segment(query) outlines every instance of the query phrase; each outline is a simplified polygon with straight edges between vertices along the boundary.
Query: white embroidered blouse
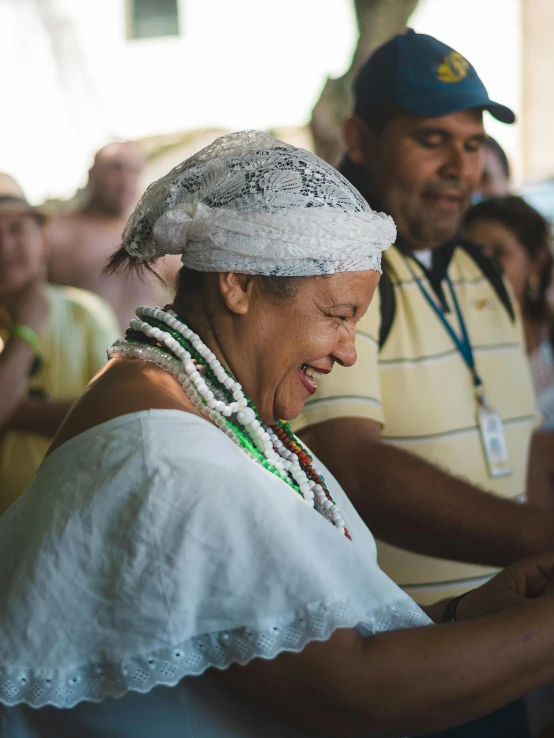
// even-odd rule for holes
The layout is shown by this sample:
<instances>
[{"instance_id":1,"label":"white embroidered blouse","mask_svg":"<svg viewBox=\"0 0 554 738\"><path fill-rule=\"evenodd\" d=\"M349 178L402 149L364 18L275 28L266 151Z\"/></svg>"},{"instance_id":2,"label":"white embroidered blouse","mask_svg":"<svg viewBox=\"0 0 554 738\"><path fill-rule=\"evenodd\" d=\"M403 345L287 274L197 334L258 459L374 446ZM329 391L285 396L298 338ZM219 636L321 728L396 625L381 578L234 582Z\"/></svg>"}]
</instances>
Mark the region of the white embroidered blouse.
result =
<instances>
[{"instance_id":1,"label":"white embroidered blouse","mask_svg":"<svg viewBox=\"0 0 554 738\"><path fill-rule=\"evenodd\" d=\"M153 410L126 415L101 424L70 440L45 459L29 489L0 519L0 734L5 738L35 738L59 734L141 736L155 724L158 738L177 734L162 726L178 726L180 736L287 736L295 734L221 694L210 677L209 666L224 669L233 663L245 664L255 657L272 658L284 651L301 651L309 641L326 639L338 627L356 627L362 635L429 624L429 618L377 567L375 541L332 475L316 461L353 537L352 543L284 483L248 457L230 439L202 418L175 410ZM57 725L51 733L43 726Z\"/></svg>"}]
</instances>

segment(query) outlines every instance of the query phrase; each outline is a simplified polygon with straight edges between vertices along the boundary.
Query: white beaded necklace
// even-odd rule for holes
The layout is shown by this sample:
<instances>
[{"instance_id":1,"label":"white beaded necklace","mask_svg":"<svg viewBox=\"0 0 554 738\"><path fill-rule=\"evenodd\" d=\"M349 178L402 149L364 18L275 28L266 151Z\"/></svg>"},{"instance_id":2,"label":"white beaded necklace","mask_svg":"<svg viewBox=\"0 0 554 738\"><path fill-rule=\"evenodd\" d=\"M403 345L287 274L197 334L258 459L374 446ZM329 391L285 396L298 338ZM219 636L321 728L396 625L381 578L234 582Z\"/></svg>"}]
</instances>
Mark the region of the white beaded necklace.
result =
<instances>
[{"instance_id":1,"label":"white beaded necklace","mask_svg":"<svg viewBox=\"0 0 554 738\"><path fill-rule=\"evenodd\" d=\"M237 434L227 420L232 416L244 429L254 445L275 469L275 474L286 482L288 473L296 483L306 503L315 508L345 534L345 524L338 506L328 498L322 486L309 478L301 467L297 454L287 449L270 426L263 424L257 419L255 411L250 407L239 382L230 376L211 350L203 343L199 336L186 326L173 310L164 310L154 307L141 306L136 311L137 318L130 321L131 330L141 333L167 347L178 359L173 358L154 346L142 346L119 339L108 351L109 357L124 356L140 358L154 363L174 375L195 407L247 453L248 449L240 443ZM220 387L213 384L203 371L204 367L195 363L191 354L168 332L146 322L141 318L152 319L167 326L181 335L205 361L215 375ZM221 388L231 394L233 401L228 404ZM251 457L258 461L257 456L250 452Z\"/></svg>"}]
</instances>

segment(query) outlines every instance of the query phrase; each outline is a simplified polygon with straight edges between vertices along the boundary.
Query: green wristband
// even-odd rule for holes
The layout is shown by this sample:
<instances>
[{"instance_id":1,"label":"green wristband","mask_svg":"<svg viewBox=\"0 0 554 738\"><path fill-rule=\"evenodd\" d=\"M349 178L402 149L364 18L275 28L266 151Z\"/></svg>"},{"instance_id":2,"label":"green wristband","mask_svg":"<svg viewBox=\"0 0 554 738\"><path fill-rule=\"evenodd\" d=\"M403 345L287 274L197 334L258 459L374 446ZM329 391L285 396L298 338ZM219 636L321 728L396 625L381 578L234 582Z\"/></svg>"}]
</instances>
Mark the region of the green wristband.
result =
<instances>
[{"instance_id":1,"label":"green wristband","mask_svg":"<svg viewBox=\"0 0 554 738\"><path fill-rule=\"evenodd\" d=\"M33 329L26 325L21 324L17 324L12 327L10 333L15 336L27 342L36 353L39 353L41 348L41 344L39 336Z\"/></svg>"}]
</instances>

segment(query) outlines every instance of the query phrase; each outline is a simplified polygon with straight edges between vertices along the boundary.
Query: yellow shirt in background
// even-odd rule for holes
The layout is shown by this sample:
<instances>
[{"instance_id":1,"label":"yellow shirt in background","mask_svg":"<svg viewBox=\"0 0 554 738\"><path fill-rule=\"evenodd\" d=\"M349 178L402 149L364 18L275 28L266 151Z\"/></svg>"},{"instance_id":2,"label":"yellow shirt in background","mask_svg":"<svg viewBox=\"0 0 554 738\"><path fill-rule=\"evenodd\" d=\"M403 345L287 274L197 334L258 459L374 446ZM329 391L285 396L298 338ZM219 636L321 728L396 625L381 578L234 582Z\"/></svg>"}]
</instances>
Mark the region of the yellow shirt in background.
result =
<instances>
[{"instance_id":1,"label":"yellow shirt in background","mask_svg":"<svg viewBox=\"0 0 554 738\"><path fill-rule=\"evenodd\" d=\"M444 327L421 293L405 262L406 257L394 246L384 254L395 292L396 306L392 327L382 350L378 351L380 308L378 292L358 328L356 344L359 359L352 368L335 367L330 375L319 380L317 394L305 405L305 412L292 424L295 430L335 418L366 417L383 425L383 439L504 498L520 500L525 490L528 449L536 415L536 406L527 358L522 347L520 322L511 320L494 289L468 254L460 248L455 249L448 270L469 334L477 367L489 402L502 416L512 472L510 476L491 478L488 473L476 419L476 406L470 373ZM416 555L378 541L378 557L381 568L420 603L427 604L460 593L480 584L493 573L493 569ZM450 310L448 317L456 332L460 334L449 290L444 289ZM412 260L412 268L428 290L433 293L423 269Z\"/></svg>"},{"instance_id":2,"label":"yellow shirt in background","mask_svg":"<svg viewBox=\"0 0 554 738\"><path fill-rule=\"evenodd\" d=\"M41 340L41 368L29 381L29 389L42 390L54 401L75 401L91 379L107 363L106 350L120 334L119 324L115 315L107 304L95 294L75 288L47 285L49 312L47 325ZM0 435L0 514L22 493L31 481L51 442L49 437L16 431L7 431ZM5 342L8 336L5 332L1 337Z\"/></svg>"}]
</instances>

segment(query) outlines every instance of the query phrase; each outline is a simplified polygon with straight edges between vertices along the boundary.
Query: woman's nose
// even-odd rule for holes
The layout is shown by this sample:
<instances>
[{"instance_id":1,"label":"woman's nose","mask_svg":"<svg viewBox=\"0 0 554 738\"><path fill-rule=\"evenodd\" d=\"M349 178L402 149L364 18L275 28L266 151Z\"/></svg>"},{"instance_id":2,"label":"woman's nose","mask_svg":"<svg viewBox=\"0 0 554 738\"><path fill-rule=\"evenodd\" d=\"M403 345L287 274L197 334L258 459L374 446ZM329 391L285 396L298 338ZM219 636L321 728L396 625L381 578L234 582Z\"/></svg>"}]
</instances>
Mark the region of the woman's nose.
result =
<instances>
[{"instance_id":1,"label":"woman's nose","mask_svg":"<svg viewBox=\"0 0 554 738\"><path fill-rule=\"evenodd\" d=\"M349 333L348 338L343 341L339 342L335 348L333 356L336 362L343 366L348 367L354 365L357 359L357 354L355 346L355 332Z\"/></svg>"}]
</instances>

